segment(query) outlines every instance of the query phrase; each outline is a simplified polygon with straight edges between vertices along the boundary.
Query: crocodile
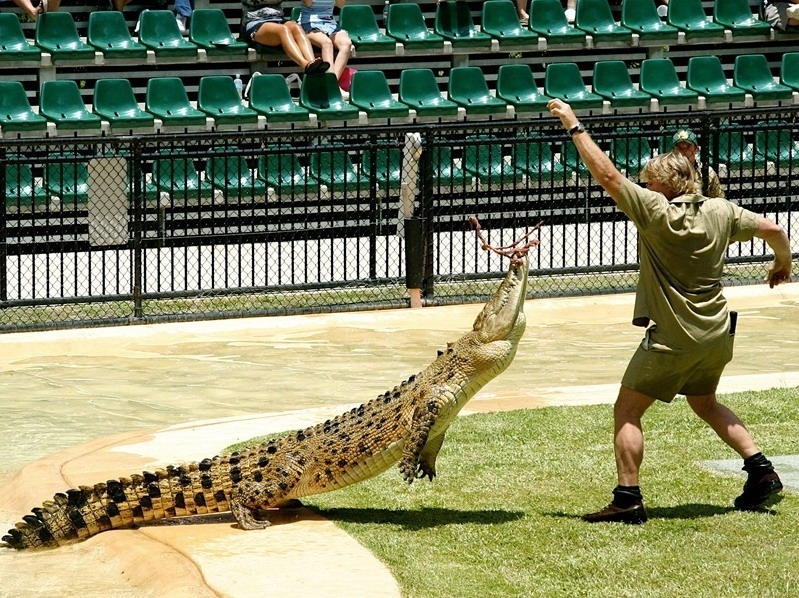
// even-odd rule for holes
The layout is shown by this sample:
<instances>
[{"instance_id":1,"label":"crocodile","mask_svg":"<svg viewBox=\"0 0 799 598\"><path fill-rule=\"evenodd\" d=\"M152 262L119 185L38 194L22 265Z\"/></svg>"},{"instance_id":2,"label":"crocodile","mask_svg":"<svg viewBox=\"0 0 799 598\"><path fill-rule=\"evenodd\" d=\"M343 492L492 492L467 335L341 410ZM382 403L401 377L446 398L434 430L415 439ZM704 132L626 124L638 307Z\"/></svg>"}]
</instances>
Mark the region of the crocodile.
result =
<instances>
[{"instance_id":1,"label":"crocodile","mask_svg":"<svg viewBox=\"0 0 799 598\"><path fill-rule=\"evenodd\" d=\"M238 452L133 475L59 493L23 517L2 539L6 546L16 549L52 548L83 540L106 530L133 527L157 520L230 511L242 530L262 529L269 525L265 510L298 505L300 498L334 490L371 478L397 464L405 482L436 477L436 461L449 425L464 405L487 383L507 368L513 359L525 327L524 303L529 266L525 248L513 247L503 253L512 259L504 280L476 318L472 330L448 345L426 369L402 382L392 390L333 419Z\"/></svg>"}]
</instances>

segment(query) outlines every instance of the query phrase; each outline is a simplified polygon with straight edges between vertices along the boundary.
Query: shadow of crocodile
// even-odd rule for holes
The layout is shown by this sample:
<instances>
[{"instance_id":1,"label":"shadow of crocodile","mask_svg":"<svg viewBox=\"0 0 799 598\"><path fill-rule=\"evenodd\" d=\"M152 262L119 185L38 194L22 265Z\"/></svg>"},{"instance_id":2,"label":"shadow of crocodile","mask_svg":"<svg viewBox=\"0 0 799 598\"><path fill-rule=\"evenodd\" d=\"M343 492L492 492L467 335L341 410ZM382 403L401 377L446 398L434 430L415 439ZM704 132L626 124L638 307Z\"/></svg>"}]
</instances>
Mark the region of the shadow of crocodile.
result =
<instances>
[{"instance_id":1,"label":"shadow of crocodile","mask_svg":"<svg viewBox=\"0 0 799 598\"><path fill-rule=\"evenodd\" d=\"M444 508L402 509L348 508L313 509L321 516L337 523L342 522L350 523L389 524L396 525L408 530L418 530L466 523L492 525L519 520L527 514L522 511L492 510L463 510Z\"/></svg>"}]
</instances>

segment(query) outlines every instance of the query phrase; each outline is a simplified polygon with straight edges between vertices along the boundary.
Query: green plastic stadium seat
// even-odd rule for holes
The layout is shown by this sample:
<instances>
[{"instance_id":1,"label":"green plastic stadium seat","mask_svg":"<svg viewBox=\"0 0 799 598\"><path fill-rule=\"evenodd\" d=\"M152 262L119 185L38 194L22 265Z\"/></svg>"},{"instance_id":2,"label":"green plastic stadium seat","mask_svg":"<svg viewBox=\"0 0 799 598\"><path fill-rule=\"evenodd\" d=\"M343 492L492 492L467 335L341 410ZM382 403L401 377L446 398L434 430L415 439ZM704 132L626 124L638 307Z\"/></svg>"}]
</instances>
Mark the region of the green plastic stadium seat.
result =
<instances>
[{"instance_id":1,"label":"green plastic stadium seat","mask_svg":"<svg viewBox=\"0 0 799 598\"><path fill-rule=\"evenodd\" d=\"M783 54L780 71L780 83L789 87L796 91L799 91L799 52L791 52Z\"/></svg>"},{"instance_id":2,"label":"green plastic stadium seat","mask_svg":"<svg viewBox=\"0 0 799 598\"><path fill-rule=\"evenodd\" d=\"M560 148L560 160L567 172L577 173L578 177L588 177L590 173L587 167L579 155L575 145L571 140L564 141Z\"/></svg>"},{"instance_id":3,"label":"green plastic stadium seat","mask_svg":"<svg viewBox=\"0 0 799 598\"><path fill-rule=\"evenodd\" d=\"M254 110L243 105L241 97L231 76L205 76L200 79L197 105L198 109L213 117L216 124L234 124L238 125L249 124L256 124L258 120L258 113Z\"/></svg>"},{"instance_id":4,"label":"green plastic stadium seat","mask_svg":"<svg viewBox=\"0 0 799 598\"><path fill-rule=\"evenodd\" d=\"M287 196L294 195L304 197L318 189L318 183L310 179L302 166L296 153L288 151L281 151L279 147L270 146L265 148L265 153L259 157L258 172L259 178L265 181L269 187L275 189L278 195Z\"/></svg>"},{"instance_id":5,"label":"green plastic stadium seat","mask_svg":"<svg viewBox=\"0 0 799 598\"><path fill-rule=\"evenodd\" d=\"M386 34L403 44L406 49L443 49L445 39L428 28L419 5L415 3L388 4L386 19Z\"/></svg>"},{"instance_id":6,"label":"green plastic stadium seat","mask_svg":"<svg viewBox=\"0 0 799 598\"><path fill-rule=\"evenodd\" d=\"M685 33L686 40L703 39L722 41L724 37L725 26L713 22L706 16L701 0L669 0L667 18L668 23Z\"/></svg>"},{"instance_id":7,"label":"green plastic stadium seat","mask_svg":"<svg viewBox=\"0 0 799 598\"><path fill-rule=\"evenodd\" d=\"M563 63L551 63L547 65L545 73L544 93L551 97L558 98L568 103L574 108L601 108L603 104L603 97L588 91L584 83L577 64L570 62Z\"/></svg>"},{"instance_id":8,"label":"green plastic stadium seat","mask_svg":"<svg viewBox=\"0 0 799 598\"><path fill-rule=\"evenodd\" d=\"M101 127L101 117L88 111L85 105L76 82L72 80L52 80L43 82L40 89L39 104L40 114L49 120L56 123L57 128L74 129L94 129L99 131Z\"/></svg>"},{"instance_id":9,"label":"green plastic stadium seat","mask_svg":"<svg viewBox=\"0 0 799 598\"><path fill-rule=\"evenodd\" d=\"M371 180L367 175L360 173L353 163L346 149L338 147L334 144L329 144L321 152L314 152L309 155L309 173L311 178L326 186L329 191L336 193L346 192L356 194L367 193L371 185Z\"/></svg>"},{"instance_id":10,"label":"green plastic stadium seat","mask_svg":"<svg viewBox=\"0 0 799 598\"><path fill-rule=\"evenodd\" d=\"M432 153L432 176L434 187L434 192L443 193L459 192L471 186L473 179L473 175L464 169L462 165L458 164L455 160L452 154L452 149L448 146L436 146L431 149Z\"/></svg>"},{"instance_id":11,"label":"green plastic stadium seat","mask_svg":"<svg viewBox=\"0 0 799 598\"><path fill-rule=\"evenodd\" d=\"M464 66L451 69L449 77L448 90L449 99L464 107L467 115L473 114L490 115L505 115L507 110L507 102L490 94L484 74L479 67Z\"/></svg>"},{"instance_id":12,"label":"green plastic stadium seat","mask_svg":"<svg viewBox=\"0 0 799 598\"><path fill-rule=\"evenodd\" d=\"M755 101L772 100L791 100L793 96L793 90L789 87L776 82L771 72L766 56L762 54L736 55L734 67L733 81L734 85L750 93Z\"/></svg>"},{"instance_id":13,"label":"green plastic stadium seat","mask_svg":"<svg viewBox=\"0 0 799 598\"><path fill-rule=\"evenodd\" d=\"M586 32L571 26L566 19L563 6L559 0L533 0L529 6L529 28L546 39L549 44L586 44Z\"/></svg>"},{"instance_id":14,"label":"green plastic stadium seat","mask_svg":"<svg viewBox=\"0 0 799 598\"><path fill-rule=\"evenodd\" d=\"M388 82L383 71L373 71L359 70L353 75L350 93L350 102L365 112L371 118L407 118L409 114L409 107L405 104L394 99L389 88Z\"/></svg>"},{"instance_id":15,"label":"green plastic stadium seat","mask_svg":"<svg viewBox=\"0 0 799 598\"><path fill-rule=\"evenodd\" d=\"M458 105L454 102L443 97L440 91L432 69L421 69L405 69L400 73L399 100L413 108L418 116L425 117L431 116L446 117L456 117L458 113Z\"/></svg>"},{"instance_id":16,"label":"green plastic stadium seat","mask_svg":"<svg viewBox=\"0 0 799 598\"><path fill-rule=\"evenodd\" d=\"M335 120L350 120L359 118L359 109L343 99L335 74L330 71L322 74L306 75L303 80L300 93L300 105L317 115L318 120L322 121Z\"/></svg>"},{"instance_id":17,"label":"green plastic stadium seat","mask_svg":"<svg viewBox=\"0 0 799 598\"><path fill-rule=\"evenodd\" d=\"M468 3L450 0L440 1L436 6L434 25L435 32L451 42L454 48L481 48L490 49L493 37L477 29L473 20Z\"/></svg>"},{"instance_id":18,"label":"green plastic stadium seat","mask_svg":"<svg viewBox=\"0 0 799 598\"><path fill-rule=\"evenodd\" d=\"M719 130L718 151L718 161L726 165L728 170L735 171L749 171L766 168L766 157L761 154L757 154L747 141L746 137L747 133L741 128L735 125L729 125Z\"/></svg>"},{"instance_id":19,"label":"green plastic stadium seat","mask_svg":"<svg viewBox=\"0 0 799 598\"><path fill-rule=\"evenodd\" d=\"M89 180L87 160L83 157L68 153L50 157L54 160L46 163L44 174L44 185L50 195L59 197L62 205L68 209L73 209L79 204L85 204L88 200Z\"/></svg>"},{"instance_id":20,"label":"green plastic stadium seat","mask_svg":"<svg viewBox=\"0 0 799 598\"><path fill-rule=\"evenodd\" d=\"M622 0L620 24L638 34L641 41L653 40L676 43L679 36L679 29L663 21L657 13L657 8L654 2L649 0Z\"/></svg>"},{"instance_id":21,"label":"green plastic stadium seat","mask_svg":"<svg viewBox=\"0 0 799 598\"><path fill-rule=\"evenodd\" d=\"M256 177L250 168L245 157L237 155L219 155L207 159L205 169L206 178L214 188L223 191L225 198L253 199L255 197L265 198L267 192L265 181Z\"/></svg>"},{"instance_id":22,"label":"green plastic stadium seat","mask_svg":"<svg viewBox=\"0 0 799 598\"><path fill-rule=\"evenodd\" d=\"M224 13L221 9L203 9L197 8L192 13L189 26L189 41L206 50L207 56L247 55L249 45L245 42L238 40L233 36Z\"/></svg>"},{"instance_id":23,"label":"green plastic stadium seat","mask_svg":"<svg viewBox=\"0 0 799 598\"><path fill-rule=\"evenodd\" d=\"M95 83L93 112L110 122L113 127L154 127L154 115L140 109L136 100L130 81L126 79L100 79Z\"/></svg>"},{"instance_id":24,"label":"green plastic stadium seat","mask_svg":"<svg viewBox=\"0 0 799 598\"><path fill-rule=\"evenodd\" d=\"M198 52L198 46L184 39L178 27L174 14L168 10L148 10L140 13L139 20L139 42L154 51L157 57L196 57Z\"/></svg>"},{"instance_id":25,"label":"green plastic stadium seat","mask_svg":"<svg viewBox=\"0 0 799 598\"><path fill-rule=\"evenodd\" d=\"M658 99L659 104L663 105L686 104L696 104L699 94L695 91L684 87L680 82L675 68L671 60L667 58L644 59L641 64L639 82L640 89Z\"/></svg>"},{"instance_id":26,"label":"green plastic stadium seat","mask_svg":"<svg viewBox=\"0 0 799 598\"><path fill-rule=\"evenodd\" d=\"M165 126L194 126L206 124L206 114L196 109L191 105L185 88L179 77L161 77L148 80L145 106L147 111L153 114L162 121Z\"/></svg>"},{"instance_id":27,"label":"green plastic stadium seat","mask_svg":"<svg viewBox=\"0 0 799 598\"><path fill-rule=\"evenodd\" d=\"M383 147L379 147L372 150L366 148L361 154L361 170L365 176L371 176L372 161L374 160L375 177L378 182L378 187L390 189L399 189L403 180L403 153L402 149L395 147L387 148Z\"/></svg>"},{"instance_id":28,"label":"green plastic stadium seat","mask_svg":"<svg viewBox=\"0 0 799 598\"><path fill-rule=\"evenodd\" d=\"M339 24L349 35L356 50L383 51L389 51L394 52L396 48L396 40L382 33L378 27L372 6L368 4L353 5L347 4L340 9Z\"/></svg>"},{"instance_id":29,"label":"green plastic stadium seat","mask_svg":"<svg viewBox=\"0 0 799 598\"><path fill-rule=\"evenodd\" d=\"M613 17L610 7L607 0L578 0L576 6L575 27L582 30L591 35L595 42L619 42L627 44L632 44L632 31L616 22Z\"/></svg>"},{"instance_id":30,"label":"green plastic stadium seat","mask_svg":"<svg viewBox=\"0 0 799 598\"><path fill-rule=\"evenodd\" d=\"M29 43L26 39L17 15L9 12L0 13L0 61L5 62L30 61L41 61L41 49L38 47Z\"/></svg>"},{"instance_id":31,"label":"green plastic stadium seat","mask_svg":"<svg viewBox=\"0 0 799 598\"><path fill-rule=\"evenodd\" d=\"M729 84L723 70L719 57L711 54L710 56L694 56L689 59L686 82L688 87L703 95L708 103L742 102L746 99L744 90Z\"/></svg>"},{"instance_id":32,"label":"green plastic stadium seat","mask_svg":"<svg viewBox=\"0 0 799 598\"><path fill-rule=\"evenodd\" d=\"M250 107L266 117L267 122L308 122L310 113L307 109L296 104L292 97L285 79L282 75L274 73L254 75L251 80L248 103Z\"/></svg>"},{"instance_id":33,"label":"green plastic stadium seat","mask_svg":"<svg viewBox=\"0 0 799 598\"><path fill-rule=\"evenodd\" d=\"M198 172L193 159L188 157L179 154L160 157L153 161L152 174L152 182L159 191L167 193L171 198L200 201L202 199L213 197L213 188L210 181L202 180Z\"/></svg>"},{"instance_id":34,"label":"green plastic stadium seat","mask_svg":"<svg viewBox=\"0 0 799 598\"><path fill-rule=\"evenodd\" d=\"M542 181L562 179L566 171L563 165L554 155L548 142L543 142L538 135L534 134L519 140L513 146L512 162L516 167L524 172L534 181Z\"/></svg>"},{"instance_id":35,"label":"green plastic stadium seat","mask_svg":"<svg viewBox=\"0 0 799 598\"><path fill-rule=\"evenodd\" d=\"M754 15L749 0L722 0L713 2L714 18L715 22L731 30L734 37L752 35L761 35L770 37L771 31L771 24L761 20Z\"/></svg>"},{"instance_id":36,"label":"green plastic stadium seat","mask_svg":"<svg viewBox=\"0 0 799 598\"><path fill-rule=\"evenodd\" d=\"M768 160L775 162L777 168L786 167L799 162L799 142L792 139L791 125L784 121L768 122L759 122L757 126L769 126L771 130L758 130L755 134L754 150L758 155L763 156Z\"/></svg>"},{"instance_id":37,"label":"green plastic stadium seat","mask_svg":"<svg viewBox=\"0 0 799 598\"><path fill-rule=\"evenodd\" d=\"M525 171L516 168L515 164L504 159L502 141L497 138L486 136L467 138L467 142L475 142L465 144L463 152L463 168L477 177L481 184L491 187L511 187L525 183Z\"/></svg>"},{"instance_id":38,"label":"green plastic stadium seat","mask_svg":"<svg viewBox=\"0 0 799 598\"><path fill-rule=\"evenodd\" d=\"M3 132L18 131L44 131L47 127L47 119L33 111L22 84L17 81L0 81L0 128Z\"/></svg>"},{"instance_id":39,"label":"green plastic stadium seat","mask_svg":"<svg viewBox=\"0 0 799 598\"><path fill-rule=\"evenodd\" d=\"M594 63L593 80L593 92L610 101L612 107L649 107L652 96L645 92L635 88L625 63L620 60L607 60Z\"/></svg>"},{"instance_id":40,"label":"green plastic stadium seat","mask_svg":"<svg viewBox=\"0 0 799 598\"><path fill-rule=\"evenodd\" d=\"M51 12L40 14L36 22L35 41L37 46L50 53L54 60L93 60L95 56L95 48L85 43L80 39L71 12L65 11L61 12Z\"/></svg>"},{"instance_id":41,"label":"green plastic stadium seat","mask_svg":"<svg viewBox=\"0 0 799 598\"><path fill-rule=\"evenodd\" d=\"M5 191L6 197L5 201L6 207L29 207L39 205L47 205L49 201L49 193L35 182L30 165L22 163L20 164L7 164L5 168Z\"/></svg>"},{"instance_id":42,"label":"green plastic stadium seat","mask_svg":"<svg viewBox=\"0 0 799 598\"><path fill-rule=\"evenodd\" d=\"M92 46L101 51L106 58L145 58L147 54L147 48L132 39L122 12L116 11L95 11L90 13L87 32L87 42Z\"/></svg>"},{"instance_id":43,"label":"green plastic stadium seat","mask_svg":"<svg viewBox=\"0 0 799 598\"><path fill-rule=\"evenodd\" d=\"M614 131L622 136L612 138L610 142L610 155L616 166L630 177L636 177L652 157L652 151L646 138L641 129L634 127L628 127Z\"/></svg>"},{"instance_id":44,"label":"green plastic stadium seat","mask_svg":"<svg viewBox=\"0 0 799 598\"><path fill-rule=\"evenodd\" d=\"M516 112L541 112L546 110L547 103L551 98L540 92L534 78L532 70L529 64L506 64L499 67L497 81L497 97L514 106Z\"/></svg>"},{"instance_id":45,"label":"green plastic stadium seat","mask_svg":"<svg viewBox=\"0 0 799 598\"><path fill-rule=\"evenodd\" d=\"M508 0L488 0L482 4L481 30L498 40L500 47L507 45L530 45L537 46L538 34L520 25L515 3Z\"/></svg>"}]
</instances>

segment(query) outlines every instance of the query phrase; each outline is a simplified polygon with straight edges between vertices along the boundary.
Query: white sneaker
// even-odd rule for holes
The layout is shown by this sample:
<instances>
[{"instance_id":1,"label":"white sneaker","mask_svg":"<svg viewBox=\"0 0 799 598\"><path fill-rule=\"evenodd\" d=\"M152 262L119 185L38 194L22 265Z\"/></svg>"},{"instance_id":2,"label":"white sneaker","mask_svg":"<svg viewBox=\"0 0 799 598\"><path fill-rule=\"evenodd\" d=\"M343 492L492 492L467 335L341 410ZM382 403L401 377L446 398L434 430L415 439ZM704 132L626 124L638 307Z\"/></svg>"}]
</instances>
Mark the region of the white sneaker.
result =
<instances>
[{"instance_id":1,"label":"white sneaker","mask_svg":"<svg viewBox=\"0 0 799 598\"><path fill-rule=\"evenodd\" d=\"M301 86L301 80L300 76L296 73L292 73L287 75L285 79L287 84L290 88L294 86L299 90Z\"/></svg>"},{"instance_id":2,"label":"white sneaker","mask_svg":"<svg viewBox=\"0 0 799 598\"><path fill-rule=\"evenodd\" d=\"M179 30L181 34L187 34L187 17L183 15L178 14L176 17L176 21Z\"/></svg>"},{"instance_id":3,"label":"white sneaker","mask_svg":"<svg viewBox=\"0 0 799 598\"><path fill-rule=\"evenodd\" d=\"M575 20L576 14L575 10L571 8L567 8L565 11L565 15L567 20L569 23L573 23Z\"/></svg>"},{"instance_id":4,"label":"white sneaker","mask_svg":"<svg viewBox=\"0 0 799 598\"><path fill-rule=\"evenodd\" d=\"M662 18L666 17L668 13L668 6L665 4L661 4L661 5L657 7L657 11L658 15Z\"/></svg>"}]
</instances>

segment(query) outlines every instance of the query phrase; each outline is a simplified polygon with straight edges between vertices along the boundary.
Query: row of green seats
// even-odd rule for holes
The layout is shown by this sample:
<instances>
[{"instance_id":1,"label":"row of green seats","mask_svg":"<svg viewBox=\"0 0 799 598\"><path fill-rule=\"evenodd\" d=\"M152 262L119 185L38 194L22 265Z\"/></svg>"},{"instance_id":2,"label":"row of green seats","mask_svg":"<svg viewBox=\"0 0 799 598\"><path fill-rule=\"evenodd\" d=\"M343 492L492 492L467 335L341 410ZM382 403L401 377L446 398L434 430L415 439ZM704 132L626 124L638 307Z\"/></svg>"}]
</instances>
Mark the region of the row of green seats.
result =
<instances>
[{"instance_id":1,"label":"row of green seats","mask_svg":"<svg viewBox=\"0 0 799 598\"><path fill-rule=\"evenodd\" d=\"M623 60L598 61L594 64L592 86L589 90L576 63L568 62L547 64L542 93L529 64L519 63L500 66L493 95L480 67L456 67L450 70L445 98L431 69L408 69L402 70L396 99L382 71L359 71L354 74L349 100L345 100L332 73L305 76L298 103L293 99L285 79L279 74L252 75L247 106L243 103L231 77L207 76L200 79L196 109L179 77L159 77L148 80L144 111L140 108L128 79L99 79L95 86L93 112L87 110L76 83L71 80L46 81L41 86L38 114L33 111L20 82L0 81L0 127L4 132L45 130L48 119L60 127L75 129L100 129L102 118L117 127L153 127L155 116L167 126L205 127L207 117L213 117L215 124L254 125L262 114L268 123L300 123L310 121L311 112L321 121L359 120L361 110L370 118L408 119L412 108L417 117L458 118L461 109L468 116L480 115L503 118L511 105L516 113L544 112L549 99L560 98L578 109L600 109L607 100L612 108L650 108L653 97L661 105L693 105L702 96L707 103L742 103L748 93L756 101L792 102L799 89L799 52L783 54L778 83L763 54L737 55L730 84L717 56L690 57L685 86L681 81L670 58L645 59L641 64L639 86L635 86Z\"/></svg>"},{"instance_id":2,"label":"row of green seats","mask_svg":"<svg viewBox=\"0 0 799 598\"><path fill-rule=\"evenodd\" d=\"M350 34L357 50L392 50L395 43L400 42L410 49L441 49L445 41L451 42L453 48L490 49L493 40L498 40L500 45L536 45L540 36L550 44L585 44L587 34L596 42L618 42L631 45L634 32L642 40L677 43L681 32L686 40L724 41L726 29L732 32L733 37L771 37L771 26L752 12L748 0L723 0L714 3L712 20L705 13L701 0L674 0L668 4L668 13L665 21L658 15L655 0L622 0L620 22L615 20L608 0L577 0L574 25L567 22L561 0L532 0L528 5L529 20L526 27L520 24L515 3L511 0L488 0L482 4L480 26L475 23L469 4L450 0L437 3L433 28L429 29L417 3L388 4L385 20L385 34L380 31L372 7L368 5L348 5L341 9L341 24Z\"/></svg>"},{"instance_id":3,"label":"row of green seats","mask_svg":"<svg viewBox=\"0 0 799 598\"><path fill-rule=\"evenodd\" d=\"M454 48L489 49L495 39L501 45L537 45L539 36L551 44L568 43L585 44L587 33L597 42L610 41L631 44L633 32L642 39L676 43L681 31L687 39L723 40L726 28L732 30L734 36L770 35L770 26L753 15L747 0L726 0L714 3L714 19L709 21L699 0L676 0L670 2L666 22L660 20L653 0L622 0L620 23L615 22L607 0L578 0L574 26L568 23L559 0L534 0L529 5L529 27L523 27L518 20L515 3L510 0L489 0L482 5L481 28L476 26L467 3L452 1L437 3L433 31L429 29L417 3L390 4L387 9L384 34L379 28L371 5L346 5L341 9L340 23L349 33L357 50L394 51L398 42L409 48L441 49L447 40ZM9 13L0 14L0 61L39 61L42 50L49 52L55 60L93 60L95 51L100 51L108 58L144 58L148 49L160 57L192 57L202 48L210 56L247 55L248 45L234 37L221 9L196 9L191 18L188 39L183 37L170 10L150 10L140 13L138 41L133 39L122 14L117 11L97 11L90 14L85 43L81 39L69 12L44 13L37 21L34 46L26 40L16 15Z\"/></svg>"},{"instance_id":4,"label":"row of green seats","mask_svg":"<svg viewBox=\"0 0 799 598\"><path fill-rule=\"evenodd\" d=\"M50 53L54 60L94 60L96 51L102 52L105 58L143 59L151 49L157 57L197 56L200 47L210 56L246 55L249 45L234 38L229 27L224 13L219 9L198 9L193 12L187 40L181 33L172 12L167 10L150 10L142 12L139 18L138 42L132 38L122 13L118 11L94 11L89 16L86 43L80 38L71 14L67 11L44 13L37 19L35 34L35 45L30 44L24 35L17 17L14 13L0 13L0 62L40 61L42 51Z\"/></svg>"},{"instance_id":5,"label":"row of green seats","mask_svg":"<svg viewBox=\"0 0 799 598\"><path fill-rule=\"evenodd\" d=\"M161 207L177 207L186 202L200 203L211 198L234 201L271 197L270 190L279 196L301 198L368 195L370 190L397 191L410 174L403 171L403 153L400 147L365 148L360 155L360 166L355 165L345 147L334 144L310 150L269 146L258 156L256 165L251 168L250 157L232 153L204 158L203 173L197 169L194 158L178 151L165 151L152 162L151 174L144 187L145 198L158 201ZM460 146L461 159L454 159L451 146L432 146L432 181L439 192L453 192L482 186L508 188L571 184L576 176L584 177L588 174L571 142L562 139L555 144L535 133L510 140L485 136L468 136ZM90 181L87 158L72 154L64 154L44 165L41 179L34 178L29 163L5 163L6 201L7 206L49 206L53 196L60 199L53 209L73 209L87 200ZM790 122L761 122L746 130L733 122L719 131L717 159L728 171L782 169L792 173L799 164L799 140L793 140ZM637 127L623 127L613 131L608 144L610 157L627 176L635 177L657 150L662 153L671 150L673 130L647 132ZM511 146L510 160L505 160L504 147Z\"/></svg>"}]
</instances>

